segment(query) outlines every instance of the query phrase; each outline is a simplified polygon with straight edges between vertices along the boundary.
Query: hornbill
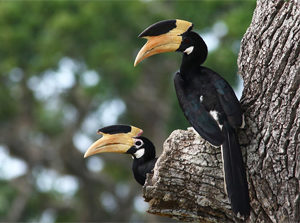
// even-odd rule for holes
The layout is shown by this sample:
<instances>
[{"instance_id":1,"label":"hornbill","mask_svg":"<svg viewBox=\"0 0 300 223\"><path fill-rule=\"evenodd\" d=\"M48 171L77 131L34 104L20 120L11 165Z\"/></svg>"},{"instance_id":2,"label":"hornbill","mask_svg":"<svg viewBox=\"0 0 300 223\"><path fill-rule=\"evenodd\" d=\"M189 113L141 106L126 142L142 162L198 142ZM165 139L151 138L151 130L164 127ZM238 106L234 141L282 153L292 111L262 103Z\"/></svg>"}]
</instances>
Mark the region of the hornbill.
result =
<instances>
[{"instance_id":1,"label":"hornbill","mask_svg":"<svg viewBox=\"0 0 300 223\"><path fill-rule=\"evenodd\" d=\"M241 151L236 132L236 128L242 127L243 121L242 112L240 104L233 90L226 80L222 78L219 74L206 67L202 66L207 57L208 52L207 47L203 39L197 33L192 31L193 23L186 21L177 19L175 20L165 20L152 25L143 31L139 36L148 40L146 44L141 49L135 59L134 66L146 58L159 53L177 51L183 53L182 62L179 71L175 74L174 81L176 93L182 110L186 118L198 133L211 144L215 146L221 146L225 184L225 190L231 203L232 210L235 214L247 217L250 211L248 186Z\"/></svg>"},{"instance_id":2,"label":"hornbill","mask_svg":"<svg viewBox=\"0 0 300 223\"><path fill-rule=\"evenodd\" d=\"M85 158L92 155L99 153L104 153L108 152L115 153L126 153L132 155L133 161L132 169L135 179L139 184L144 185L146 178L146 174L151 172L155 164L157 159L155 153L155 148L151 141L145 137L141 136L144 131L134 126L122 125L111 125L98 130L98 134L103 135L100 139L95 142L89 147L84 155Z\"/></svg>"}]
</instances>

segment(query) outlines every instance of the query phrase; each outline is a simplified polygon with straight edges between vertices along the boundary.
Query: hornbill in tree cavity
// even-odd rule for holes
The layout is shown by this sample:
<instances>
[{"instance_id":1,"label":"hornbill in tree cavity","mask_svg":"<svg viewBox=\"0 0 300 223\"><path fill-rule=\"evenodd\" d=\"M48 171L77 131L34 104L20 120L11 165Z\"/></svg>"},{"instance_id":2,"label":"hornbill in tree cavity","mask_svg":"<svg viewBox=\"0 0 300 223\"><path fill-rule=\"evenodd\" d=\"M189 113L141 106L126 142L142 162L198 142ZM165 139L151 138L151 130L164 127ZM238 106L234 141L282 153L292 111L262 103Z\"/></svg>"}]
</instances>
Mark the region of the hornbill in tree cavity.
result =
<instances>
[{"instance_id":1,"label":"hornbill in tree cavity","mask_svg":"<svg viewBox=\"0 0 300 223\"><path fill-rule=\"evenodd\" d=\"M222 153L225 184L225 189L230 200L232 209L235 214L247 217L250 211L248 186L241 151L236 132L236 128L241 127L243 123L242 111L238 100L233 90L226 80L212 70L201 65L206 59L208 52L206 44L203 40L197 33L192 31L193 24L187 21L178 20L165 20L152 25L142 32L139 36L148 40L139 52L135 60L134 66L146 58L158 53L177 51L183 53L182 62L179 70L176 74L174 80L175 88L178 99L185 116L190 123L199 134L212 145L217 146L221 146Z\"/></svg>"},{"instance_id":2,"label":"hornbill in tree cavity","mask_svg":"<svg viewBox=\"0 0 300 223\"><path fill-rule=\"evenodd\" d=\"M136 180L139 184L144 185L146 178L146 174L151 172L155 164L157 159L155 156L155 148L151 141L145 137L141 136L144 131L140 129L133 126L123 125L111 125L98 130L98 134L102 135L102 137L91 145L86 152L84 156L85 158L92 155L99 153L104 153L108 152L115 153L126 153L132 155L133 159L132 171Z\"/></svg>"}]
</instances>

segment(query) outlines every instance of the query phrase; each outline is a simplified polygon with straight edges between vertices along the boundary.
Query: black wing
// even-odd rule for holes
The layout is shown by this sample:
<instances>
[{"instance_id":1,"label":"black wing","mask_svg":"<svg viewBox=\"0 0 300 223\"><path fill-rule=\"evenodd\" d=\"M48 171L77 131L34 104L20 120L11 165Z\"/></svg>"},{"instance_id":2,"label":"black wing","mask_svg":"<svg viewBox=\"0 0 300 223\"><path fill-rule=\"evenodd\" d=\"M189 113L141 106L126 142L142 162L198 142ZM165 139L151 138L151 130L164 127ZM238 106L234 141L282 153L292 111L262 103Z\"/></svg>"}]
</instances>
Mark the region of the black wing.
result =
<instances>
[{"instance_id":1,"label":"black wing","mask_svg":"<svg viewBox=\"0 0 300 223\"><path fill-rule=\"evenodd\" d=\"M217 123L205 108L203 104L200 102L200 98L195 94L186 94L183 89L184 83L179 74L177 73L174 80L176 92L178 97L179 103L183 111L185 116L197 132L206 140L212 144L216 146L220 146L224 141L224 137Z\"/></svg>"},{"instance_id":2,"label":"black wing","mask_svg":"<svg viewBox=\"0 0 300 223\"><path fill-rule=\"evenodd\" d=\"M242 124L242 112L241 108L240 103L231 87L228 83L228 82L218 75L217 75L212 79L214 79L212 82L214 85L218 94L219 101L223 110L226 115L227 119L229 123L233 128L237 128L241 126Z\"/></svg>"}]
</instances>

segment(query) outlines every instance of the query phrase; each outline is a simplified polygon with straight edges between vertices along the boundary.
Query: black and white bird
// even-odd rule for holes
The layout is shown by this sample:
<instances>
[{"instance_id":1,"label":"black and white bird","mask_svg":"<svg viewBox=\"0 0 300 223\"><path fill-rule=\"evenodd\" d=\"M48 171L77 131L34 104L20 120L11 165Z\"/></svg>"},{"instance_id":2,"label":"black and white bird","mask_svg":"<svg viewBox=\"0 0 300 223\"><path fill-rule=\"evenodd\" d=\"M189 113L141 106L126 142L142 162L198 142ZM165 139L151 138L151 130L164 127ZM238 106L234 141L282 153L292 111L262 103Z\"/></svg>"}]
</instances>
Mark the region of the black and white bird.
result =
<instances>
[{"instance_id":1,"label":"black and white bird","mask_svg":"<svg viewBox=\"0 0 300 223\"><path fill-rule=\"evenodd\" d=\"M102 137L91 145L87 150L84 156L85 158L92 155L100 153L123 153L130 154L133 159L132 169L133 173L135 179L139 184L144 185L146 178L146 174L151 172L153 169L157 160L156 155L155 148L151 141L145 137L141 136L144 131L134 126L124 125L111 125L98 130L98 134L102 135Z\"/></svg>"},{"instance_id":2,"label":"black and white bird","mask_svg":"<svg viewBox=\"0 0 300 223\"><path fill-rule=\"evenodd\" d=\"M175 88L179 103L186 118L198 133L211 144L215 146L221 146L224 170L225 187L233 212L238 215L239 214L245 217L249 215L250 210L248 185L242 155L237 136L236 129L242 126L243 120L241 106L233 90L226 80L217 73L206 67L202 66L206 59L208 52L207 47L200 35L192 31L193 23L186 21L177 19L175 20L165 20L152 25L142 32L139 36L148 40L139 52L135 60L135 66L146 58L159 53L177 51L183 54L181 66L174 79Z\"/></svg>"}]
</instances>

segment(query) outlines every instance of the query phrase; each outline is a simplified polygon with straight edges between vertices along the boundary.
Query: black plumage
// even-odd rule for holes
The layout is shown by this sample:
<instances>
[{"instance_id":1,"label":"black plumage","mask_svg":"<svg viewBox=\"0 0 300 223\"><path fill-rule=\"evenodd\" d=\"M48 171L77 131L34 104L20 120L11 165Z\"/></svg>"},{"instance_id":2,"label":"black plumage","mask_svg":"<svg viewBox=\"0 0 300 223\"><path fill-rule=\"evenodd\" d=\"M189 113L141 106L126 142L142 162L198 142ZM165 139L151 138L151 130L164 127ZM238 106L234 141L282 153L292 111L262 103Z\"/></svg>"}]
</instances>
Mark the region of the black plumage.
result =
<instances>
[{"instance_id":1,"label":"black plumage","mask_svg":"<svg viewBox=\"0 0 300 223\"><path fill-rule=\"evenodd\" d=\"M145 137L141 136L143 132L142 130L133 126L125 125L111 125L98 130L98 133L103 136L92 144L85 153L84 158L98 153L123 153L130 154L133 158L132 171L134 176L136 180L139 184L144 185L146 178L146 174L151 172L153 169L157 160L156 155L155 148L151 141Z\"/></svg>"},{"instance_id":2,"label":"black plumage","mask_svg":"<svg viewBox=\"0 0 300 223\"><path fill-rule=\"evenodd\" d=\"M133 156L133 160L132 169L135 179L139 184L144 185L146 178L146 174L151 172L153 169L157 160L155 156L155 148L151 141L145 137L140 136L136 138L141 140L143 144L142 146L136 145L132 146L127 152ZM138 158L134 155L139 148L144 148L145 150L144 154L142 157Z\"/></svg>"},{"instance_id":3,"label":"black plumage","mask_svg":"<svg viewBox=\"0 0 300 223\"><path fill-rule=\"evenodd\" d=\"M206 140L214 146L221 146L224 169L225 187L234 213L244 216L248 216L250 211L248 185L242 156L236 132L236 128L240 127L243 121L242 112L239 102L233 90L226 80L217 73L210 69L201 65L206 59L208 51L205 43L199 35L191 30L192 24L188 22L180 20L176 20L177 27L172 29L168 33L158 36L145 36L149 40L146 44L140 51L135 61L135 65L144 59L152 55L163 52L176 51L183 53L182 62L179 70L176 74L174 80L175 88L179 103L186 118L198 133ZM147 33L151 33L151 27L154 29L157 25L155 24L147 29ZM159 23L159 28L163 25Z\"/></svg>"},{"instance_id":4,"label":"black plumage","mask_svg":"<svg viewBox=\"0 0 300 223\"><path fill-rule=\"evenodd\" d=\"M180 70L175 76L174 80L177 96L181 107L187 119L199 134L205 139L213 145L222 147L222 151L224 170L225 184L228 196L231 202L233 211L242 215L249 215L249 203L248 186L242 157L240 148L236 134L235 128L242 126L242 112L239 101L236 97L232 88L220 75L208 68L201 66L206 56L207 49L205 43L199 35L193 32L189 32L183 35L183 42L178 51L183 51L192 45L194 47L193 51L189 54L184 53Z\"/></svg>"}]
</instances>

